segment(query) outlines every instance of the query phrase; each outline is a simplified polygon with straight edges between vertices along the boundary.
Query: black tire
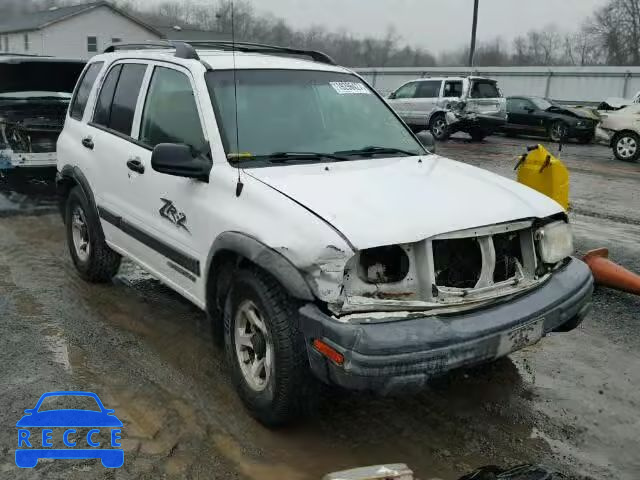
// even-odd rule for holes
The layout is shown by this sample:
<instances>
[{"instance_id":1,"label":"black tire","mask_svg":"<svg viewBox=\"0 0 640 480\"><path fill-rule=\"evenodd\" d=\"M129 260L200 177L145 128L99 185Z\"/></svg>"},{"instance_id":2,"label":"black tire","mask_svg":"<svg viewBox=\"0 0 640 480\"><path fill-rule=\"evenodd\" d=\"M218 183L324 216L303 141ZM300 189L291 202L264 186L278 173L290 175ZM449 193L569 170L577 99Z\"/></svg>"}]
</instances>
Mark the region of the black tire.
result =
<instances>
[{"instance_id":1,"label":"black tire","mask_svg":"<svg viewBox=\"0 0 640 480\"><path fill-rule=\"evenodd\" d=\"M634 132L628 131L617 133L612 142L614 154L618 160L629 162L636 162L640 157L640 136Z\"/></svg>"},{"instance_id":2,"label":"black tire","mask_svg":"<svg viewBox=\"0 0 640 480\"><path fill-rule=\"evenodd\" d=\"M568 139L568 126L562 121L554 121L548 128L548 136L551 141L556 142L560 142L561 140L565 143Z\"/></svg>"},{"instance_id":3,"label":"black tire","mask_svg":"<svg viewBox=\"0 0 640 480\"><path fill-rule=\"evenodd\" d=\"M474 142L481 142L486 138L487 134L488 133L483 130L479 129L474 129L469 132L469 134Z\"/></svg>"},{"instance_id":4,"label":"black tire","mask_svg":"<svg viewBox=\"0 0 640 480\"><path fill-rule=\"evenodd\" d=\"M298 303L291 298L274 278L258 268L238 270L226 302L224 315L225 333L225 348L233 382L242 401L252 416L267 427L276 427L289 423L316 408L321 386L310 371L304 338L298 327ZM255 306L270 338L263 340L271 345L273 367L263 389L259 391L252 387L242 371L240 355L236 347L237 323L247 302ZM257 346L253 358L259 358Z\"/></svg>"},{"instance_id":5,"label":"black tire","mask_svg":"<svg viewBox=\"0 0 640 480\"><path fill-rule=\"evenodd\" d=\"M445 141L450 137L450 132L447 124L445 115L441 113L434 115L429 124L429 128L435 140L440 141Z\"/></svg>"},{"instance_id":6,"label":"black tire","mask_svg":"<svg viewBox=\"0 0 640 480\"><path fill-rule=\"evenodd\" d=\"M75 266L81 277L85 280L92 283L102 283L109 282L117 274L121 261L121 256L109 248L105 242L100 223L96 213L91 207L82 189L78 185L70 191L66 201L65 216L65 224L69 251ZM83 232L86 237L86 243L89 247L82 250L77 247L74 238L74 217L78 212L82 213L85 226ZM83 253L87 256L82 259Z\"/></svg>"}]
</instances>

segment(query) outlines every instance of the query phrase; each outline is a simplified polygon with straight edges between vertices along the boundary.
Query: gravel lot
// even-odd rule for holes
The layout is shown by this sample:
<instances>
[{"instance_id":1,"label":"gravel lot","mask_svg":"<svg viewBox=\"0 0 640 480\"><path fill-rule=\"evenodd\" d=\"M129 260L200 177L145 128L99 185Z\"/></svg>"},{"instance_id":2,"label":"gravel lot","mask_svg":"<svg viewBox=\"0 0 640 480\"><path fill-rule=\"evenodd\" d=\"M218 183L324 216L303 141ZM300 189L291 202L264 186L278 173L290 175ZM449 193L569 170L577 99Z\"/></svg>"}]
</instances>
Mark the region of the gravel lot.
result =
<instances>
[{"instance_id":1,"label":"gravel lot","mask_svg":"<svg viewBox=\"0 0 640 480\"><path fill-rule=\"evenodd\" d=\"M68 255L61 220L55 212L51 182L39 181L16 187L0 186L0 421L0 478L33 479L217 478L316 480L327 472L375 463L406 462L423 478L455 479L476 467L489 464L509 465L542 461L576 478L638 479L640 474L640 340L640 298L604 289L596 290L593 314L577 332L547 337L540 343L494 364L456 373L434 382L429 390L409 397L391 398L335 393L318 415L303 424L275 432L264 429L246 415L225 374L222 352L215 345L203 314L128 262L112 286L85 285L76 275ZM16 423L25 408L32 408L42 393L54 390L86 390L96 392L124 423L125 465L120 470L106 470L96 461L41 461L34 470L21 470L15 467ZM617 262L640 272L640 164L621 164L606 147L568 145L562 155L572 173L572 213L579 252L606 245ZM439 153L514 178L515 157L536 140L490 137L481 144L471 144L461 136L439 146Z\"/></svg>"}]
</instances>

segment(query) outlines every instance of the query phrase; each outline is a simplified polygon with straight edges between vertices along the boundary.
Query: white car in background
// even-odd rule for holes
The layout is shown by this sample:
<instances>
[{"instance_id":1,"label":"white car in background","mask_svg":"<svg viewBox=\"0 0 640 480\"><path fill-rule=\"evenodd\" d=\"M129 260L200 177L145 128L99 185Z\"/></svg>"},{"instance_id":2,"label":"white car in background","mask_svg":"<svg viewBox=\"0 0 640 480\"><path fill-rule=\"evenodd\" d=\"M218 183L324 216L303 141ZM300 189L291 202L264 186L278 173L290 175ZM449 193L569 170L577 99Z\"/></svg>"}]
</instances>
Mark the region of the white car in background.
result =
<instances>
[{"instance_id":1,"label":"white car in background","mask_svg":"<svg viewBox=\"0 0 640 480\"><path fill-rule=\"evenodd\" d=\"M86 63L81 60L70 60L47 57L10 54L12 55L0 55L0 171L6 176L13 173L30 171L40 167L56 167L56 142L64 124L64 119L75 84Z\"/></svg>"},{"instance_id":2,"label":"white car in background","mask_svg":"<svg viewBox=\"0 0 640 480\"><path fill-rule=\"evenodd\" d=\"M630 162L637 161L640 157L640 104L633 104L617 111L600 115L602 120L598 129L598 137L606 139L613 150L615 156L620 160Z\"/></svg>"}]
</instances>

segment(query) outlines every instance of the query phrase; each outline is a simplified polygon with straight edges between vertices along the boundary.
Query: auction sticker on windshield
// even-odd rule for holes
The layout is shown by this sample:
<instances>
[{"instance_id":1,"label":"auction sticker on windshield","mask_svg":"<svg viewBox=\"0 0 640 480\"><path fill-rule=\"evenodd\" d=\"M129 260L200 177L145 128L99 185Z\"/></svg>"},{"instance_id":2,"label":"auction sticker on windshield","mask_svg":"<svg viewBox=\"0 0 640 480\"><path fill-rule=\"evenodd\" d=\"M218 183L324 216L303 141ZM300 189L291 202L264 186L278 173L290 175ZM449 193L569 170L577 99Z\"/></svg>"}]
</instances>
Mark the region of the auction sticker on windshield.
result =
<instances>
[{"instance_id":1,"label":"auction sticker on windshield","mask_svg":"<svg viewBox=\"0 0 640 480\"><path fill-rule=\"evenodd\" d=\"M357 82L330 82L331 85L337 93L342 95L347 94L369 94L371 93L364 84Z\"/></svg>"}]
</instances>

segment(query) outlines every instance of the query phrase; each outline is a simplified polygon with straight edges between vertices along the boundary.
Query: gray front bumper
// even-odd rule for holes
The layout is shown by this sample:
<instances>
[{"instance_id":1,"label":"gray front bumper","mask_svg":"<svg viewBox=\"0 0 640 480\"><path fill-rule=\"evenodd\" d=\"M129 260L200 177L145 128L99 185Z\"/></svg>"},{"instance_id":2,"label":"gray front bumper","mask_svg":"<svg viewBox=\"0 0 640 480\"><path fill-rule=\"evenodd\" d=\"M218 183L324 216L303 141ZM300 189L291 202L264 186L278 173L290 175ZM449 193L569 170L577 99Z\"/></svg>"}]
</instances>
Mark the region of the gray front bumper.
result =
<instances>
[{"instance_id":1,"label":"gray front bumper","mask_svg":"<svg viewBox=\"0 0 640 480\"><path fill-rule=\"evenodd\" d=\"M589 311L593 289L593 279L590 271L584 263L572 258L563 268L559 270L543 285L532 291L512 299L482 309L451 315L439 315L373 323L341 323L320 311L315 305L309 304L300 309L302 331L305 337L311 369L317 377L327 383L357 390L374 390L386 392L423 386L429 379L453 369L477 364L498 358L507 353L500 350L501 340L511 332L534 321L543 319L543 335L556 330L577 317L584 317ZM339 366L329 361L311 346L313 339L322 339L345 356L344 364Z\"/></svg>"}]
</instances>

